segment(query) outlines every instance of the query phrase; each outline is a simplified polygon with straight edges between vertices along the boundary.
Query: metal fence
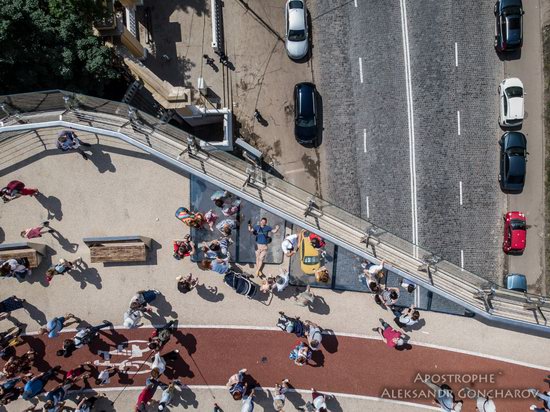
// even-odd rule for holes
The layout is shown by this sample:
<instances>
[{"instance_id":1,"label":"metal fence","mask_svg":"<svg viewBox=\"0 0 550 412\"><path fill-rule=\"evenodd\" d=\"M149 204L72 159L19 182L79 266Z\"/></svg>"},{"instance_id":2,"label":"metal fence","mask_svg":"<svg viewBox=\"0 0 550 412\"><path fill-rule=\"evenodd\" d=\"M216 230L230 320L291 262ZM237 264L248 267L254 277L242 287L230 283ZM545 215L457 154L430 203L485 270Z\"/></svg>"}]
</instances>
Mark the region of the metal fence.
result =
<instances>
[{"instance_id":1,"label":"metal fence","mask_svg":"<svg viewBox=\"0 0 550 412\"><path fill-rule=\"evenodd\" d=\"M13 144L25 131L64 127L119 138L190 173L200 177L234 193L296 224L318 233L337 245L374 262L385 259L392 271L488 319L526 328L549 331L546 318L550 313L550 302L546 297L525 293L510 291L499 285L454 265L366 220L351 214L321 198L267 173L254 165L216 148L175 127L126 104L58 90L5 96L0 97L0 142L4 147L0 154L0 176L9 167L17 150ZM42 143L43 148L53 147L54 142Z\"/></svg>"}]
</instances>

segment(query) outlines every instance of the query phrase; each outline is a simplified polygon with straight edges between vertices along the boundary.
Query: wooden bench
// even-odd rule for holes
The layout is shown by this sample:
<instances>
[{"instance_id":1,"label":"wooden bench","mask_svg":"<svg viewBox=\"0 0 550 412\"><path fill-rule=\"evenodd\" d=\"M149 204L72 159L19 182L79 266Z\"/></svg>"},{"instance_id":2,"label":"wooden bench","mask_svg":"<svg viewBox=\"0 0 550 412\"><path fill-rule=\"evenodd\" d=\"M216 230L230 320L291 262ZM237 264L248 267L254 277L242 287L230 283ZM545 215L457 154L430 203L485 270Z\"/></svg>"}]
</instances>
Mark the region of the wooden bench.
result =
<instances>
[{"instance_id":1,"label":"wooden bench","mask_svg":"<svg viewBox=\"0 0 550 412\"><path fill-rule=\"evenodd\" d=\"M120 236L118 237L106 237L84 238L84 243L87 244L90 250L90 263L111 262L145 262L147 259L147 250L151 244L151 239L141 236Z\"/></svg>"},{"instance_id":2,"label":"wooden bench","mask_svg":"<svg viewBox=\"0 0 550 412\"><path fill-rule=\"evenodd\" d=\"M40 265L42 257L46 255L46 245L30 242L19 242L21 243L4 244L0 244L0 260L28 258L30 268L36 268Z\"/></svg>"}]
</instances>

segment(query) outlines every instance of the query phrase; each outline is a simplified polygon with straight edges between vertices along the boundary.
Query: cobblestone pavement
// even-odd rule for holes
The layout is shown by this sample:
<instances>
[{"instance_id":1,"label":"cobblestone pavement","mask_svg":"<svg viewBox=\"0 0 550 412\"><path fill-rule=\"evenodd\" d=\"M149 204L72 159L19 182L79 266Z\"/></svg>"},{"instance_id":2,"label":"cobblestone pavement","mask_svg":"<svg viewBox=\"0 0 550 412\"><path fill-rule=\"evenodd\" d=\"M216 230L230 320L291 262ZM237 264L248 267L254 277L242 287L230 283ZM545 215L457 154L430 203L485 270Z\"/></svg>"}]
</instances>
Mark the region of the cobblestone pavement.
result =
<instances>
[{"instance_id":1,"label":"cobblestone pavement","mask_svg":"<svg viewBox=\"0 0 550 412\"><path fill-rule=\"evenodd\" d=\"M492 1L474 2L406 2L414 115L418 228L418 244L459 265L463 256L465 268L493 280L499 280L503 261L500 249L501 227L500 215L505 204L498 185L497 102L495 91L502 67L493 49L493 5ZM406 85L400 3L359 0L356 8L353 1L332 2L320 0L312 8L314 30L317 57L315 70L324 96L327 157L330 167L328 195L338 204L407 239L412 240L411 183ZM461 112L461 130L458 136L457 110ZM458 66L455 66L455 41L458 48ZM462 206L460 202L460 181L463 189ZM362 65L363 83L360 76L359 57Z\"/></svg>"}]
</instances>

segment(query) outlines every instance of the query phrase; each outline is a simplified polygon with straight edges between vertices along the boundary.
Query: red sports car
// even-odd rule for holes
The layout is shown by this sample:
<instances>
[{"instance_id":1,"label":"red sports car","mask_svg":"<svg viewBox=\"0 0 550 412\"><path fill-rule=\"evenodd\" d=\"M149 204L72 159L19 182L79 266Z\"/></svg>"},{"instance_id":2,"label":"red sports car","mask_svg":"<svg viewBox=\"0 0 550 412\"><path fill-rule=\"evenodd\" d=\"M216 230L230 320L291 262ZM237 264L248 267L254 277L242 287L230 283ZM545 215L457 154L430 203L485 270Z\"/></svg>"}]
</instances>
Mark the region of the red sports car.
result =
<instances>
[{"instance_id":1,"label":"red sports car","mask_svg":"<svg viewBox=\"0 0 550 412\"><path fill-rule=\"evenodd\" d=\"M526 216L521 212L513 211L507 213L504 218L505 219L504 232L503 251L508 254L519 255L523 254L526 244Z\"/></svg>"}]
</instances>

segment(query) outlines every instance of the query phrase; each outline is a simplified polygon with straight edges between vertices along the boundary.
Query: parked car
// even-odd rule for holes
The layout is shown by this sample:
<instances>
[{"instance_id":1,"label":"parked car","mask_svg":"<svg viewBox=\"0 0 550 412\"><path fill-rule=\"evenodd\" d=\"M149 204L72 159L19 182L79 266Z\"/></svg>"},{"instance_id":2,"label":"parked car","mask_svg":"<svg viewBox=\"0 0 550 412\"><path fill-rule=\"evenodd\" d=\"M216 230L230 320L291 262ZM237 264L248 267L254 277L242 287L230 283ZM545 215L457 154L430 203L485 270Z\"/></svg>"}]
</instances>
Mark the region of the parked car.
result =
<instances>
[{"instance_id":1,"label":"parked car","mask_svg":"<svg viewBox=\"0 0 550 412\"><path fill-rule=\"evenodd\" d=\"M297 60L306 56L308 49L307 12L305 2L302 0L288 0L286 4L285 11L286 30L285 31L285 45L289 58Z\"/></svg>"},{"instance_id":2,"label":"parked car","mask_svg":"<svg viewBox=\"0 0 550 412\"><path fill-rule=\"evenodd\" d=\"M522 17L524 13L521 0L500 0L496 2L494 10L496 19L495 34L495 48L499 51L504 52L513 51L521 48L523 39L522 30L523 26Z\"/></svg>"},{"instance_id":3,"label":"parked car","mask_svg":"<svg viewBox=\"0 0 550 412\"><path fill-rule=\"evenodd\" d=\"M300 144L307 145L315 145L317 142L317 106L316 102L317 96L315 85L311 83L297 83L294 89L295 131L295 137Z\"/></svg>"},{"instance_id":4,"label":"parked car","mask_svg":"<svg viewBox=\"0 0 550 412\"><path fill-rule=\"evenodd\" d=\"M523 84L519 78L510 78L503 80L499 86L500 106L499 122L502 127L509 127L518 126L522 124L524 117L524 93Z\"/></svg>"},{"instance_id":5,"label":"parked car","mask_svg":"<svg viewBox=\"0 0 550 412\"><path fill-rule=\"evenodd\" d=\"M310 232L306 230L302 230L299 240L300 250L300 263L301 269L305 275L314 275L316 270L321 267L321 257L318 250L313 247L309 238Z\"/></svg>"},{"instance_id":6,"label":"parked car","mask_svg":"<svg viewBox=\"0 0 550 412\"><path fill-rule=\"evenodd\" d=\"M525 215L521 212L517 211L507 212L504 218L505 222L504 227L503 251L507 254L520 255L524 252L526 245L526 232L527 228Z\"/></svg>"},{"instance_id":7,"label":"parked car","mask_svg":"<svg viewBox=\"0 0 550 412\"><path fill-rule=\"evenodd\" d=\"M500 171L499 178L501 189L507 193L517 194L522 192L524 186L526 171L527 142L525 136L519 132L506 132L499 141L500 147Z\"/></svg>"}]
</instances>

